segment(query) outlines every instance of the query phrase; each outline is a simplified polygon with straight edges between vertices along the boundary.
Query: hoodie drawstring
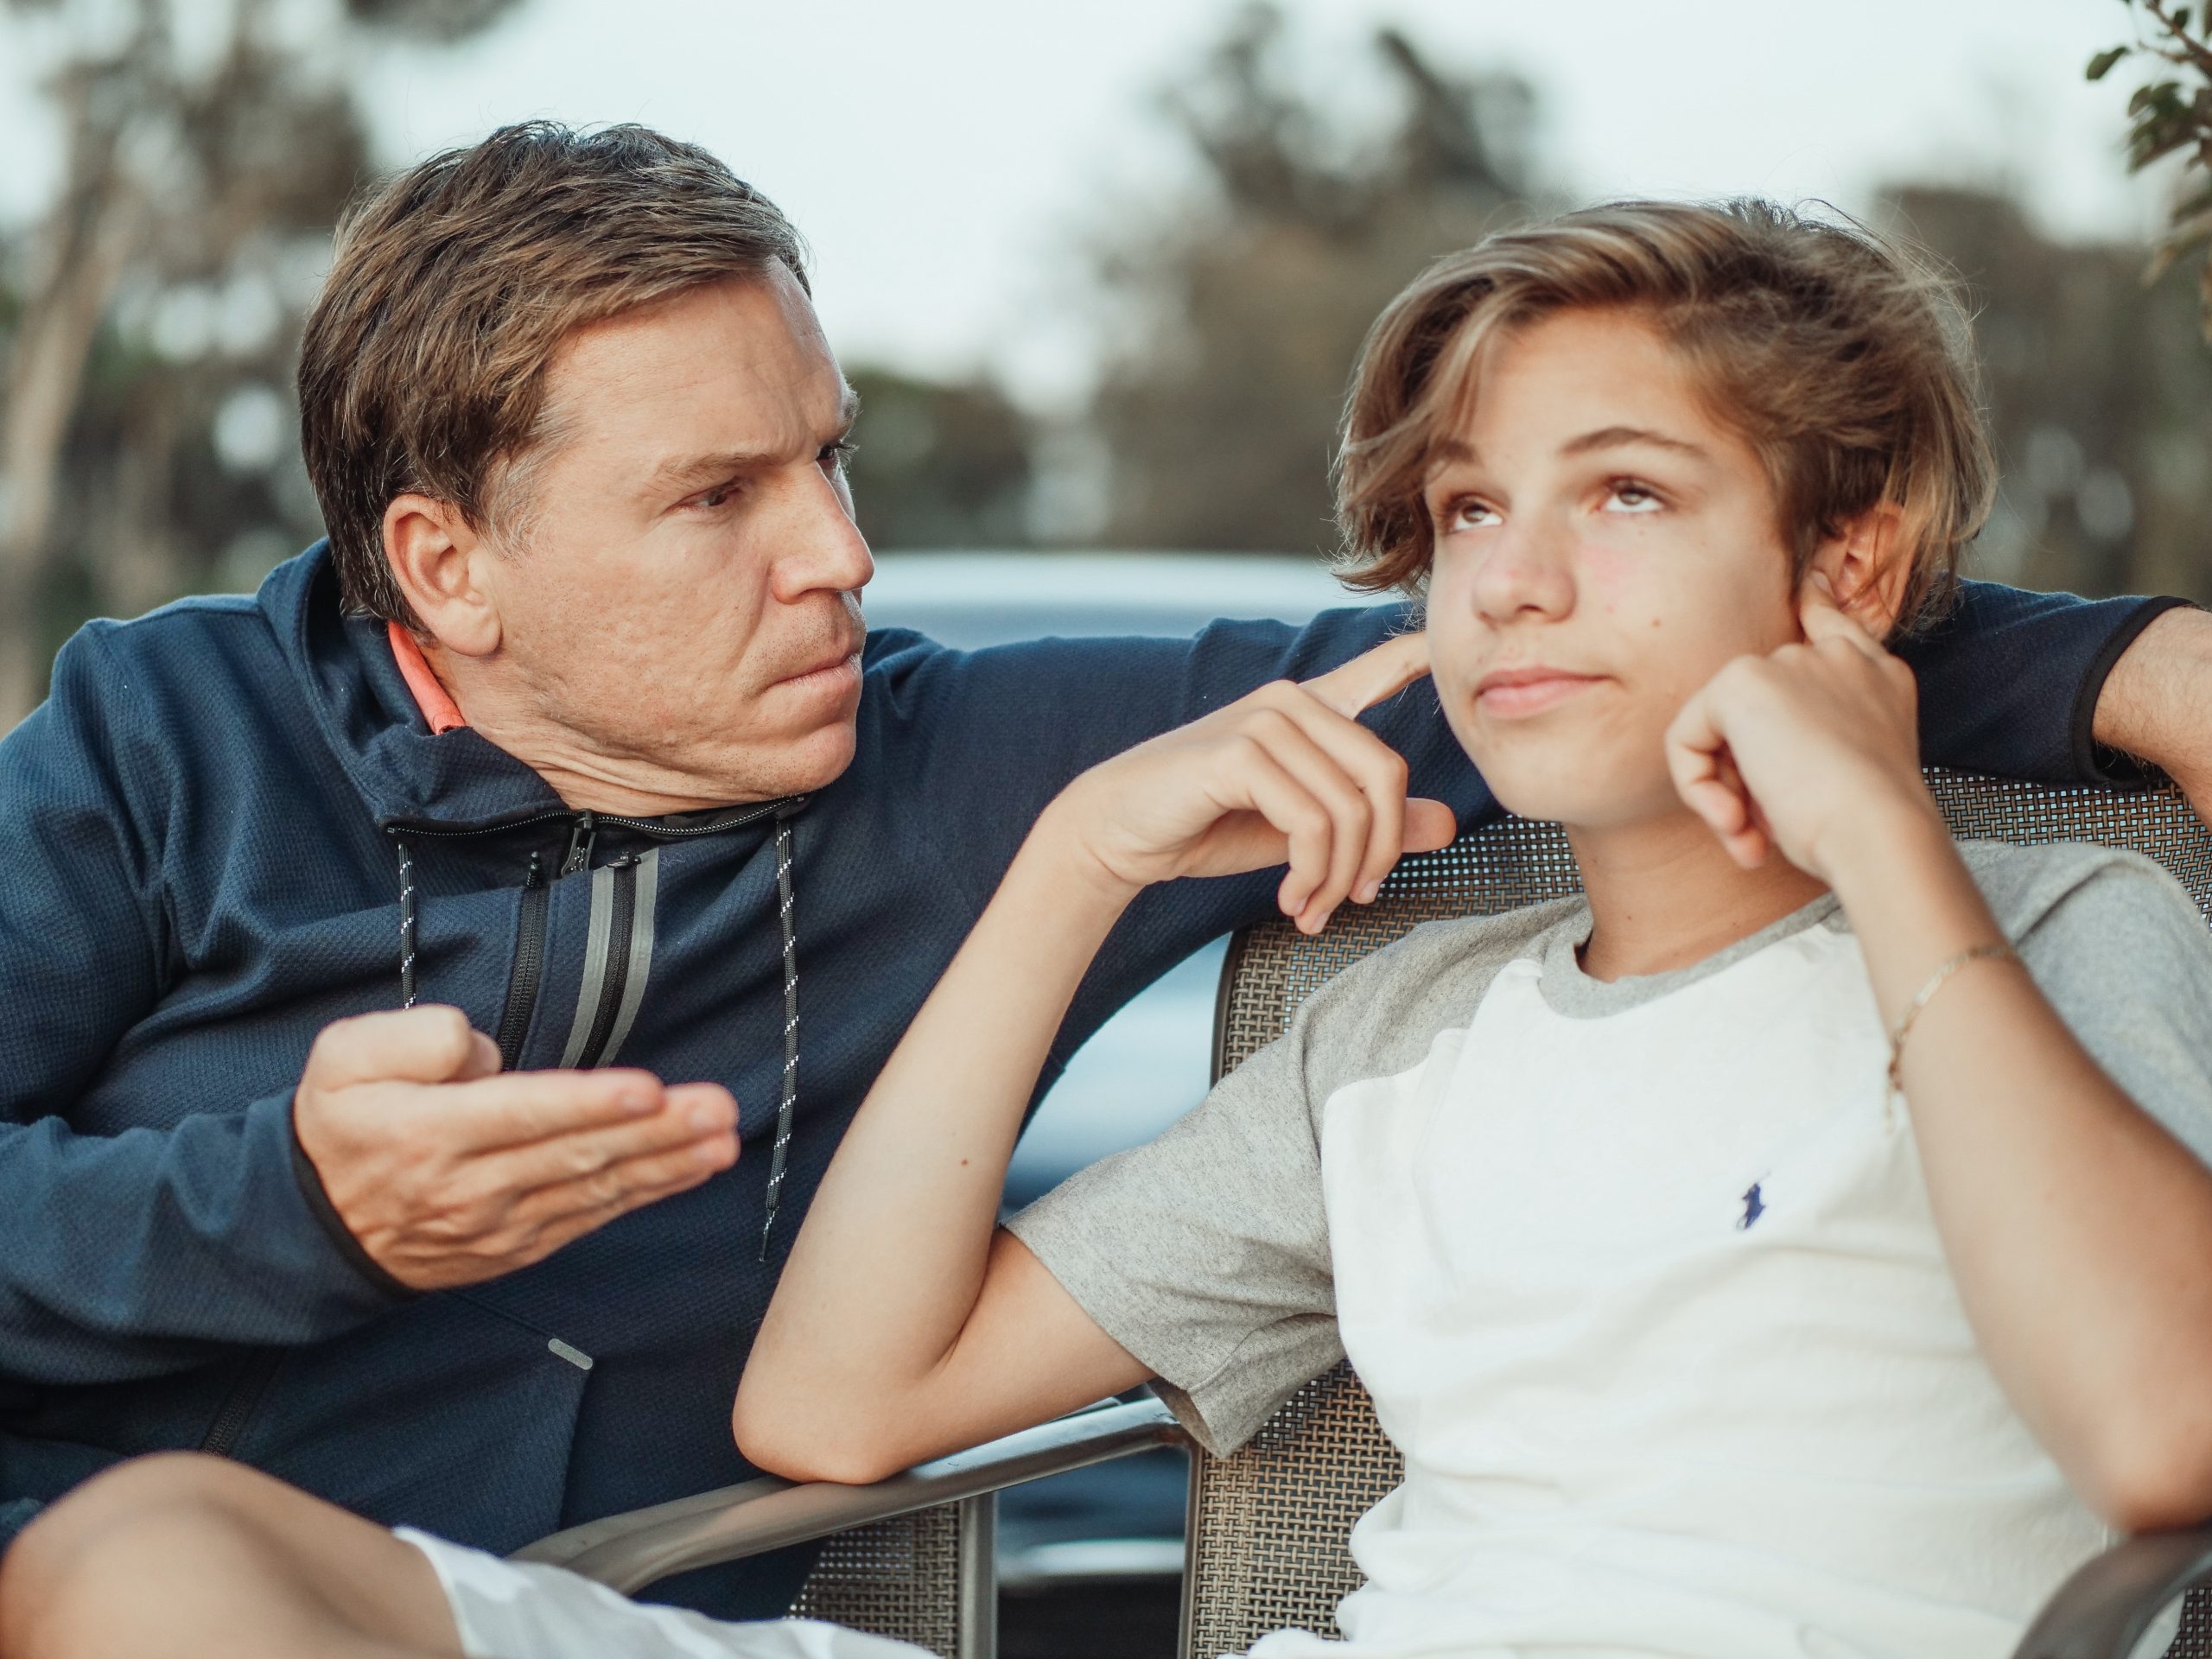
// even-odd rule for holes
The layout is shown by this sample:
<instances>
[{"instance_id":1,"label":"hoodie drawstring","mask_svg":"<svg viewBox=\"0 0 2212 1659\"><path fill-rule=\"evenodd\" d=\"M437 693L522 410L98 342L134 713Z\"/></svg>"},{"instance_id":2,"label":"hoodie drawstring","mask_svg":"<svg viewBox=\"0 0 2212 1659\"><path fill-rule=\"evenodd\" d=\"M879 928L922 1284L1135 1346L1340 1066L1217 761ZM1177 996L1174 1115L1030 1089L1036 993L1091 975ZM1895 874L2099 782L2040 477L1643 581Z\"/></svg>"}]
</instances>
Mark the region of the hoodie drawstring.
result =
<instances>
[{"instance_id":1,"label":"hoodie drawstring","mask_svg":"<svg viewBox=\"0 0 2212 1659\"><path fill-rule=\"evenodd\" d=\"M795 931L792 819L809 798L798 795L776 804L776 885L784 978L783 1066L776 1131L772 1147L761 1243L761 1260L767 1257L778 1215L795 1117L799 1050L798 943ZM403 1007L411 1008L416 1001L417 899L412 852L407 841L396 837L400 887L400 972Z\"/></svg>"},{"instance_id":2,"label":"hoodie drawstring","mask_svg":"<svg viewBox=\"0 0 2212 1659\"><path fill-rule=\"evenodd\" d=\"M785 1000L784 1056L781 1093L766 1196L766 1211L761 1243L761 1260L766 1260L778 1212L795 1114L798 1057L798 957L793 914L792 835L790 813L779 812L776 829L778 903L783 954Z\"/></svg>"},{"instance_id":3,"label":"hoodie drawstring","mask_svg":"<svg viewBox=\"0 0 2212 1659\"><path fill-rule=\"evenodd\" d=\"M417 901L411 850L404 840L397 840L400 888L400 969L403 1008L413 1008L416 1001L416 948Z\"/></svg>"}]
</instances>

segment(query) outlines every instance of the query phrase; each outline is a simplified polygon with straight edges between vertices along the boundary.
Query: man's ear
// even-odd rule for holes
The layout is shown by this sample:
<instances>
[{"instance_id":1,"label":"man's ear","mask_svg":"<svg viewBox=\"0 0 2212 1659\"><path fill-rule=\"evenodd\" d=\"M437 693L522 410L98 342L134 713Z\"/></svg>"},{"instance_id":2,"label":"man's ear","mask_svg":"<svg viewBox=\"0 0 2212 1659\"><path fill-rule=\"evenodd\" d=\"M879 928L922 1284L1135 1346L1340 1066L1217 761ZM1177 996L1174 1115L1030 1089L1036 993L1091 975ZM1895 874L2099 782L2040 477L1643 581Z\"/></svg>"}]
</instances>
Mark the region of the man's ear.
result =
<instances>
[{"instance_id":1,"label":"man's ear","mask_svg":"<svg viewBox=\"0 0 2212 1659\"><path fill-rule=\"evenodd\" d=\"M483 563L495 555L456 506L419 493L397 496L386 507L382 526L385 553L397 584L421 625L443 647L462 656L486 657L497 651L501 640L500 620L493 591L481 580Z\"/></svg>"},{"instance_id":2,"label":"man's ear","mask_svg":"<svg viewBox=\"0 0 2212 1659\"><path fill-rule=\"evenodd\" d=\"M1901 544L1902 511L1893 503L1883 502L1846 524L1818 548L1810 568L1827 575L1840 607L1878 639L1886 639L1896 627L1912 572Z\"/></svg>"}]
</instances>

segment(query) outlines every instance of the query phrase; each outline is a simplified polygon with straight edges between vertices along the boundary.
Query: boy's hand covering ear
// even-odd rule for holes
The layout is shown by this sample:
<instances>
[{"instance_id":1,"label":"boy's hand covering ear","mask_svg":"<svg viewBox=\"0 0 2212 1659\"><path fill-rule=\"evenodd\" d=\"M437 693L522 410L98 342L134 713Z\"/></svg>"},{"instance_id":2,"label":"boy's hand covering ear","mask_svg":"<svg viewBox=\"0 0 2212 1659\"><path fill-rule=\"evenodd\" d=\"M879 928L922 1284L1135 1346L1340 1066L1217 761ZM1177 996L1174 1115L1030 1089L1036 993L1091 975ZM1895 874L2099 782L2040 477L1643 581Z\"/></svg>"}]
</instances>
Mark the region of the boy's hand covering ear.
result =
<instances>
[{"instance_id":1,"label":"boy's hand covering ear","mask_svg":"<svg viewBox=\"0 0 2212 1659\"><path fill-rule=\"evenodd\" d=\"M1873 830L1901 815L1941 819L1922 778L1917 748L1916 685L1910 670L1836 603L1826 576L1815 573L1800 596L1803 642L1730 662L1684 706L1669 728L1664 743L1670 772L1681 798L1711 827L1739 866L1756 868L1775 847L1799 868L1834 885L1840 867L1854 852L1890 844Z\"/></svg>"},{"instance_id":2,"label":"boy's hand covering ear","mask_svg":"<svg viewBox=\"0 0 2212 1659\"><path fill-rule=\"evenodd\" d=\"M1382 879L1402 855L1448 845L1458 828L1451 810L1440 801L1407 798L1407 765L1395 751L1356 722L1356 716L1429 673L1426 636L1416 633L1397 637L1305 683L1277 681L1195 722L1148 741L1092 769L1072 783L1047 813L1090 855L1109 880L1129 891L1179 876L1237 874L1287 861L1277 902L1304 931L1318 931L1344 901L1371 902Z\"/></svg>"}]
</instances>

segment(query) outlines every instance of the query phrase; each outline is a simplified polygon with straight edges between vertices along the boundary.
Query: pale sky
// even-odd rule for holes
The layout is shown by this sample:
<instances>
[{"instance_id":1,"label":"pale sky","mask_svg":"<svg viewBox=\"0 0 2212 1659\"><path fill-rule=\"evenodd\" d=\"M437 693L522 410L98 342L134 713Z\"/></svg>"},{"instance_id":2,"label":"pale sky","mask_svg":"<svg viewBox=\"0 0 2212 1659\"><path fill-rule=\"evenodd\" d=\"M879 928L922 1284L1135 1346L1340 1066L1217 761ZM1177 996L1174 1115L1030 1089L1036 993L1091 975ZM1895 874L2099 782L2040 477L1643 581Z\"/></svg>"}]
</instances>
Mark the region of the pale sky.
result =
<instances>
[{"instance_id":1,"label":"pale sky","mask_svg":"<svg viewBox=\"0 0 2212 1659\"><path fill-rule=\"evenodd\" d=\"M842 0L836 5L734 0L535 0L496 31L454 53L370 57L352 67L387 159L397 162L522 117L645 121L712 148L791 214L814 246L819 307L843 356L935 372L996 368L1033 402L1051 404L1080 386L1090 359L1077 239L1122 203L1148 202L1185 184L1189 168L1154 107L1154 89L1195 60L1230 15L1221 0ZM2022 184L2045 226L2068 236L2140 236L2156 215L2158 189L2125 178L2119 158L2131 65L2097 87L2082 81L2082 62L2128 32L2127 10L2108 0L1290 0L1304 73L1356 114L1375 108L1381 85L1362 44L1377 22L1399 22L1448 70L1516 70L1538 88L1541 170L1578 195L1764 194L1863 207L1875 184L1902 175ZM20 218L43 194L54 160L24 60L0 28L0 215Z\"/></svg>"}]
</instances>

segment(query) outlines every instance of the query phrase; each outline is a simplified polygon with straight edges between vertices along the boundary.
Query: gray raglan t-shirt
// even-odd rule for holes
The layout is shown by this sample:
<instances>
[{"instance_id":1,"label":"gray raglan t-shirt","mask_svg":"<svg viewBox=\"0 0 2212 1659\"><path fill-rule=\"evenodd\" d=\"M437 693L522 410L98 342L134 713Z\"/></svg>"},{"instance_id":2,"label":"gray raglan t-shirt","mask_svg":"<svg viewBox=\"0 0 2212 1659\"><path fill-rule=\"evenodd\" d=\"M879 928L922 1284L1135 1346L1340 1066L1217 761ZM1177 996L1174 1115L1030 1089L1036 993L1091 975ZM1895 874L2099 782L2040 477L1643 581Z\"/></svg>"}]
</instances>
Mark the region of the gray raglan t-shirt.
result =
<instances>
[{"instance_id":1,"label":"gray raglan t-shirt","mask_svg":"<svg viewBox=\"0 0 2212 1659\"><path fill-rule=\"evenodd\" d=\"M1224 1453L1249 1439L1291 1392L1342 1358L1322 1186L1320 1128L1325 1103L1347 1084L1402 1074L1422 1063L1439 1033L1466 1024L1499 971L1518 959L1541 963L1543 1001L1569 1018L1600 1018L1647 1004L1715 974L1801 929L1847 927L1829 897L1686 970L1603 983L1581 973L1576 953L1591 920L1579 899L1491 917L1428 924L1344 971L1303 1004L1287 1033L1221 1083L1198 1108L1153 1142L1092 1166L1007 1224L1101 1326L1159 1376L1161 1395L1207 1449ZM1998 918L2058 1013L2120 1089L2207 1163L2212 1163L2212 940L2202 917L2167 872L2136 855L2073 844L2035 848L1973 842L1963 850Z\"/></svg>"}]
</instances>

